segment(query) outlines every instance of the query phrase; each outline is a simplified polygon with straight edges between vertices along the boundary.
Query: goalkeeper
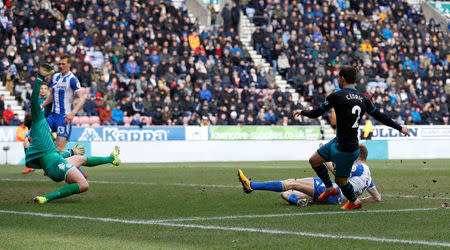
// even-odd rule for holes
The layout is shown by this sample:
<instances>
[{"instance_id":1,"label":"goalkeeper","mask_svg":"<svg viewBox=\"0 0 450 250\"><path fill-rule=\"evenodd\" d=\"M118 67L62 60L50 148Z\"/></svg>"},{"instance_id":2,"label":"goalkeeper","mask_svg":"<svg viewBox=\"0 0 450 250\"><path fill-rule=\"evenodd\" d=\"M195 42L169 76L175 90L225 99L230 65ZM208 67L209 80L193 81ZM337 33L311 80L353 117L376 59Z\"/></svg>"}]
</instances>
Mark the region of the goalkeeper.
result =
<instances>
[{"instance_id":1,"label":"goalkeeper","mask_svg":"<svg viewBox=\"0 0 450 250\"><path fill-rule=\"evenodd\" d=\"M67 158L74 155L83 155L86 149L82 146L78 146L77 142L72 149L68 151L63 152L59 152L63 158ZM28 131L28 132L23 142L24 150L26 154L26 152L31 143L31 139L30 137L31 131ZM24 125L29 129L31 129L32 119L32 118L31 114L26 114L24 120ZM22 171L23 174L27 174L31 172L33 172L36 170L33 168L28 168L27 166L26 170ZM85 172L83 172L81 168L77 168L83 176L83 177L87 178L87 176Z\"/></svg>"},{"instance_id":2,"label":"goalkeeper","mask_svg":"<svg viewBox=\"0 0 450 250\"><path fill-rule=\"evenodd\" d=\"M90 167L108 163L118 166L120 164L119 155L119 150L117 145L109 157L87 157L79 155L74 155L65 159L59 153L53 140L52 133L43 114L42 114L38 100L39 92L41 86L44 78L54 73L53 69L50 65L44 64L40 66L39 73L34 84L31 99L31 112L32 116L31 133L31 143L26 152L26 166L30 168L39 169L43 169L47 176L56 182L66 180L67 185L49 194L35 197L34 201L39 204L43 204L55 199L63 198L75 194L87 191L89 187L89 184L80 172L75 169L81 166L86 166Z\"/></svg>"}]
</instances>

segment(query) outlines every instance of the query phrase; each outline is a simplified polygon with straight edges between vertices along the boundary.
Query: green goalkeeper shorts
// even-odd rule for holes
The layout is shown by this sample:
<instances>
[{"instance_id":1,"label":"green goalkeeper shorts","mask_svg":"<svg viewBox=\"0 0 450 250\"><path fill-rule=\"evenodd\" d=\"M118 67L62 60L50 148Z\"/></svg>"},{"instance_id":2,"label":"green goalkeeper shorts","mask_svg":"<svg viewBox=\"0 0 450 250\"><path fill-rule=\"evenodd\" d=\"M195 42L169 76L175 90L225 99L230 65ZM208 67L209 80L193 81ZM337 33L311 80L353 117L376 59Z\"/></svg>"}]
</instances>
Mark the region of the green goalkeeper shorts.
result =
<instances>
[{"instance_id":1,"label":"green goalkeeper shorts","mask_svg":"<svg viewBox=\"0 0 450 250\"><path fill-rule=\"evenodd\" d=\"M27 166L30 165L27 163L53 153L59 153L53 140L52 133L45 119L41 119L43 120L33 121L31 128L31 143L29 147L26 151L26 158ZM38 168L35 163L33 168ZM44 168L44 165L41 165L41 168Z\"/></svg>"},{"instance_id":2,"label":"green goalkeeper shorts","mask_svg":"<svg viewBox=\"0 0 450 250\"><path fill-rule=\"evenodd\" d=\"M40 164L43 168L48 177L52 179L53 181L58 182L64 181L68 172L73 168L75 167L74 165L68 162L63 158L61 156L59 153L52 153L45 156L40 159Z\"/></svg>"}]
</instances>

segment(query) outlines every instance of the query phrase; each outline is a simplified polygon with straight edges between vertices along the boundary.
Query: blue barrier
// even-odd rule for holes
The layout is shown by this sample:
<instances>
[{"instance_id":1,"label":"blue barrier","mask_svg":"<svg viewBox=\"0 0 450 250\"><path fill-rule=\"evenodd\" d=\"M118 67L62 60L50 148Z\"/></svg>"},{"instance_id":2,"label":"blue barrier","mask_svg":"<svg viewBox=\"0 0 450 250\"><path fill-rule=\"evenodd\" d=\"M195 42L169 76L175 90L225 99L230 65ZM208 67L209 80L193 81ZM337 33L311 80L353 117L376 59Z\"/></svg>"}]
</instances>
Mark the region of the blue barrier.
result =
<instances>
[{"instance_id":1,"label":"blue barrier","mask_svg":"<svg viewBox=\"0 0 450 250\"><path fill-rule=\"evenodd\" d=\"M387 160L389 155L388 145L388 141L386 140L369 140L365 141L361 141L361 144L365 145L367 147L368 151L368 160Z\"/></svg>"},{"instance_id":2,"label":"blue barrier","mask_svg":"<svg viewBox=\"0 0 450 250\"><path fill-rule=\"evenodd\" d=\"M156 126L148 127L110 127L105 126L103 127L73 127L71 132L70 141L157 141L180 140L185 140L186 138L185 128L181 126L165 127L154 127Z\"/></svg>"}]
</instances>

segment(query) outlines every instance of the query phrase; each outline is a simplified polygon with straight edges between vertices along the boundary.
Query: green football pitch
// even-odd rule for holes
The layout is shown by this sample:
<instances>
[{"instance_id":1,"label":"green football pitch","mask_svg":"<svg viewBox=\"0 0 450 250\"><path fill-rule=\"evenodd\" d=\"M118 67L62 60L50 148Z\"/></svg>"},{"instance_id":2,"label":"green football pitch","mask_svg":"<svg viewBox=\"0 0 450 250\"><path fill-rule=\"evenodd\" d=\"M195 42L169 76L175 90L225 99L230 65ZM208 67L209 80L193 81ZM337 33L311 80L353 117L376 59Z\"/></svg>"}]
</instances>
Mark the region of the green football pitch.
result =
<instances>
[{"instance_id":1,"label":"green football pitch","mask_svg":"<svg viewBox=\"0 0 450 250\"><path fill-rule=\"evenodd\" d=\"M237 169L241 168L247 176L256 181L276 180L316 176L306 162L197 163L149 164L124 164L119 167L109 165L93 168L83 168L88 174L91 189L85 193L39 205L32 204L33 197L51 192L61 187L64 183L55 183L43 175L41 169L26 175L19 173L25 168L17 166L0 166L0 249L88 249L92 248L113 249L169 249L254 248L297 249L324 248L352 249L409 248L450 248L450 210L446 208L450 198L450 166L447 160L406 161L393 160L389 161L369 161L374 182L382 196L382 202L364 205L362 210L342 211L336 205L315 205L304 207L295 207L282 200L278 193L262 191L244 194L237 178Z\"/></svg>"}]
</instances>

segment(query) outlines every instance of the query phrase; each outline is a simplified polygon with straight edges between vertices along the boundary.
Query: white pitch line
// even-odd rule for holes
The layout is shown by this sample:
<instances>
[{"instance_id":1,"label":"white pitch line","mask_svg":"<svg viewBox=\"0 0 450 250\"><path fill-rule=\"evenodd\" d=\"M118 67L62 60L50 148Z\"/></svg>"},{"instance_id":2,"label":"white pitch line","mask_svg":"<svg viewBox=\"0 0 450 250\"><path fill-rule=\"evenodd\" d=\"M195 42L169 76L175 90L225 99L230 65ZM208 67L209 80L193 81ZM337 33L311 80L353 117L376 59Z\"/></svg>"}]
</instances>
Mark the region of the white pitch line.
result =
<instances>
[{"instance_id":1,"label":"white pitch line","mask_svg":"<svg viewBox=\"0 0 450 250\"><path fill-rule=\"evenodd\" d=\"M200 184L178 183L166 183L144 182L122 182L110 181L92 180L88 180L89 183L104 184L116 184L137 185L154 185L175 186L180 186L201 187L206 187L227 188L239 188L242 186L234 185L227 185L205 184ZM6 181L27 182L49 182L49 180L47 179L25 179L5 178L0 178L0 181Z\"/></svg>"},{"instance_id":2,"label":"white pitch line","mask_svg":"<svg viewBox=\"0 0 450 250\"><path fill-rule=\"evenodd\" d=\"M251 232L272 234L295 235L309 237L336 239L344 239L361 240L390 243L400 243L418 245L437 246L450 247L450 243L446 242L429 241L421 240L405 240L373 237L365 236L343 235L338 235L318 233L308 232L301 232L277 230L273 230L254 228L228 227L209 225L181 224L163 222L159 222L154 220L126 220L110 218L80 216L55 214L45 213L23 212L16 211L0 210L0 213L9 214L25 215L45 217L56 218L76 219L85 220L107 222L127 224L155 225L172 227L191 228L211 230L233 231L246 232Z\"/></svg>"},{"instance_id":3,"label":"white pitch line","mask_svg":"<svg viewBox=\"0 0 450 250\"><path fill-rule=\"evenodd\" d=\"M176 186L202 187L223 188L241 188L241 185L231 185L209 184L202 184L180 183L167 183L161 184L163 183L145 182L121 182L109 181L93 180L89 180L88 183L101 184L113 184L136 185L153 185ZM438 197L426 196L412 195L390 194L382 194L382 196L395 198L416 199L423 199L446 200L450 200L450 197ZM5 181L28 182L47 182L50 180L44 179L36 179L4 178L0 178L0 181Z\"/></svg>"},{"instance_id":4,"label":"white pitch line","mask_svg":"<svg viewBox=\"0 0 450 250\"><path fill-rule=\"evenodd\" d=\"M341 235L325 234L321 233L305 232L285 231L281 230L273 230L254 228L228 227L209 225L182 224L166 223L159 223L155 225L187 228L191 228L211 230L233 231L246 232L252 232L272 234L293 235L309 237L323 238L332 239L345 239L360 240L380 242L387 243L400 243L418 245L437 246L450 247L450 243L444 242L431 241L419 240L401 240L397 239L381 238L365 236Z\"/></svg>"},{"instance_id":5,"label":"white pitch line","mask_svg":"<svg viewBox=\"0 0 450 250\"><path fill-rule=\"evenodd\" d=\"M225 216L215 217L207 217L199 218L201 217L186 218L182 218L155 220L155 222L173 222L194 221L217 220L235 219L252 218L263 218L284 217L299 216L322 215L336 215L355 214L378 213L386 213L405 212L428 211L434 210L438 210L440 208L415 208L411 209L402 209L380 210L363 210L341 211L314 212L293 213L275 214L246 215Z\"/></svg>"}]
</instances>

